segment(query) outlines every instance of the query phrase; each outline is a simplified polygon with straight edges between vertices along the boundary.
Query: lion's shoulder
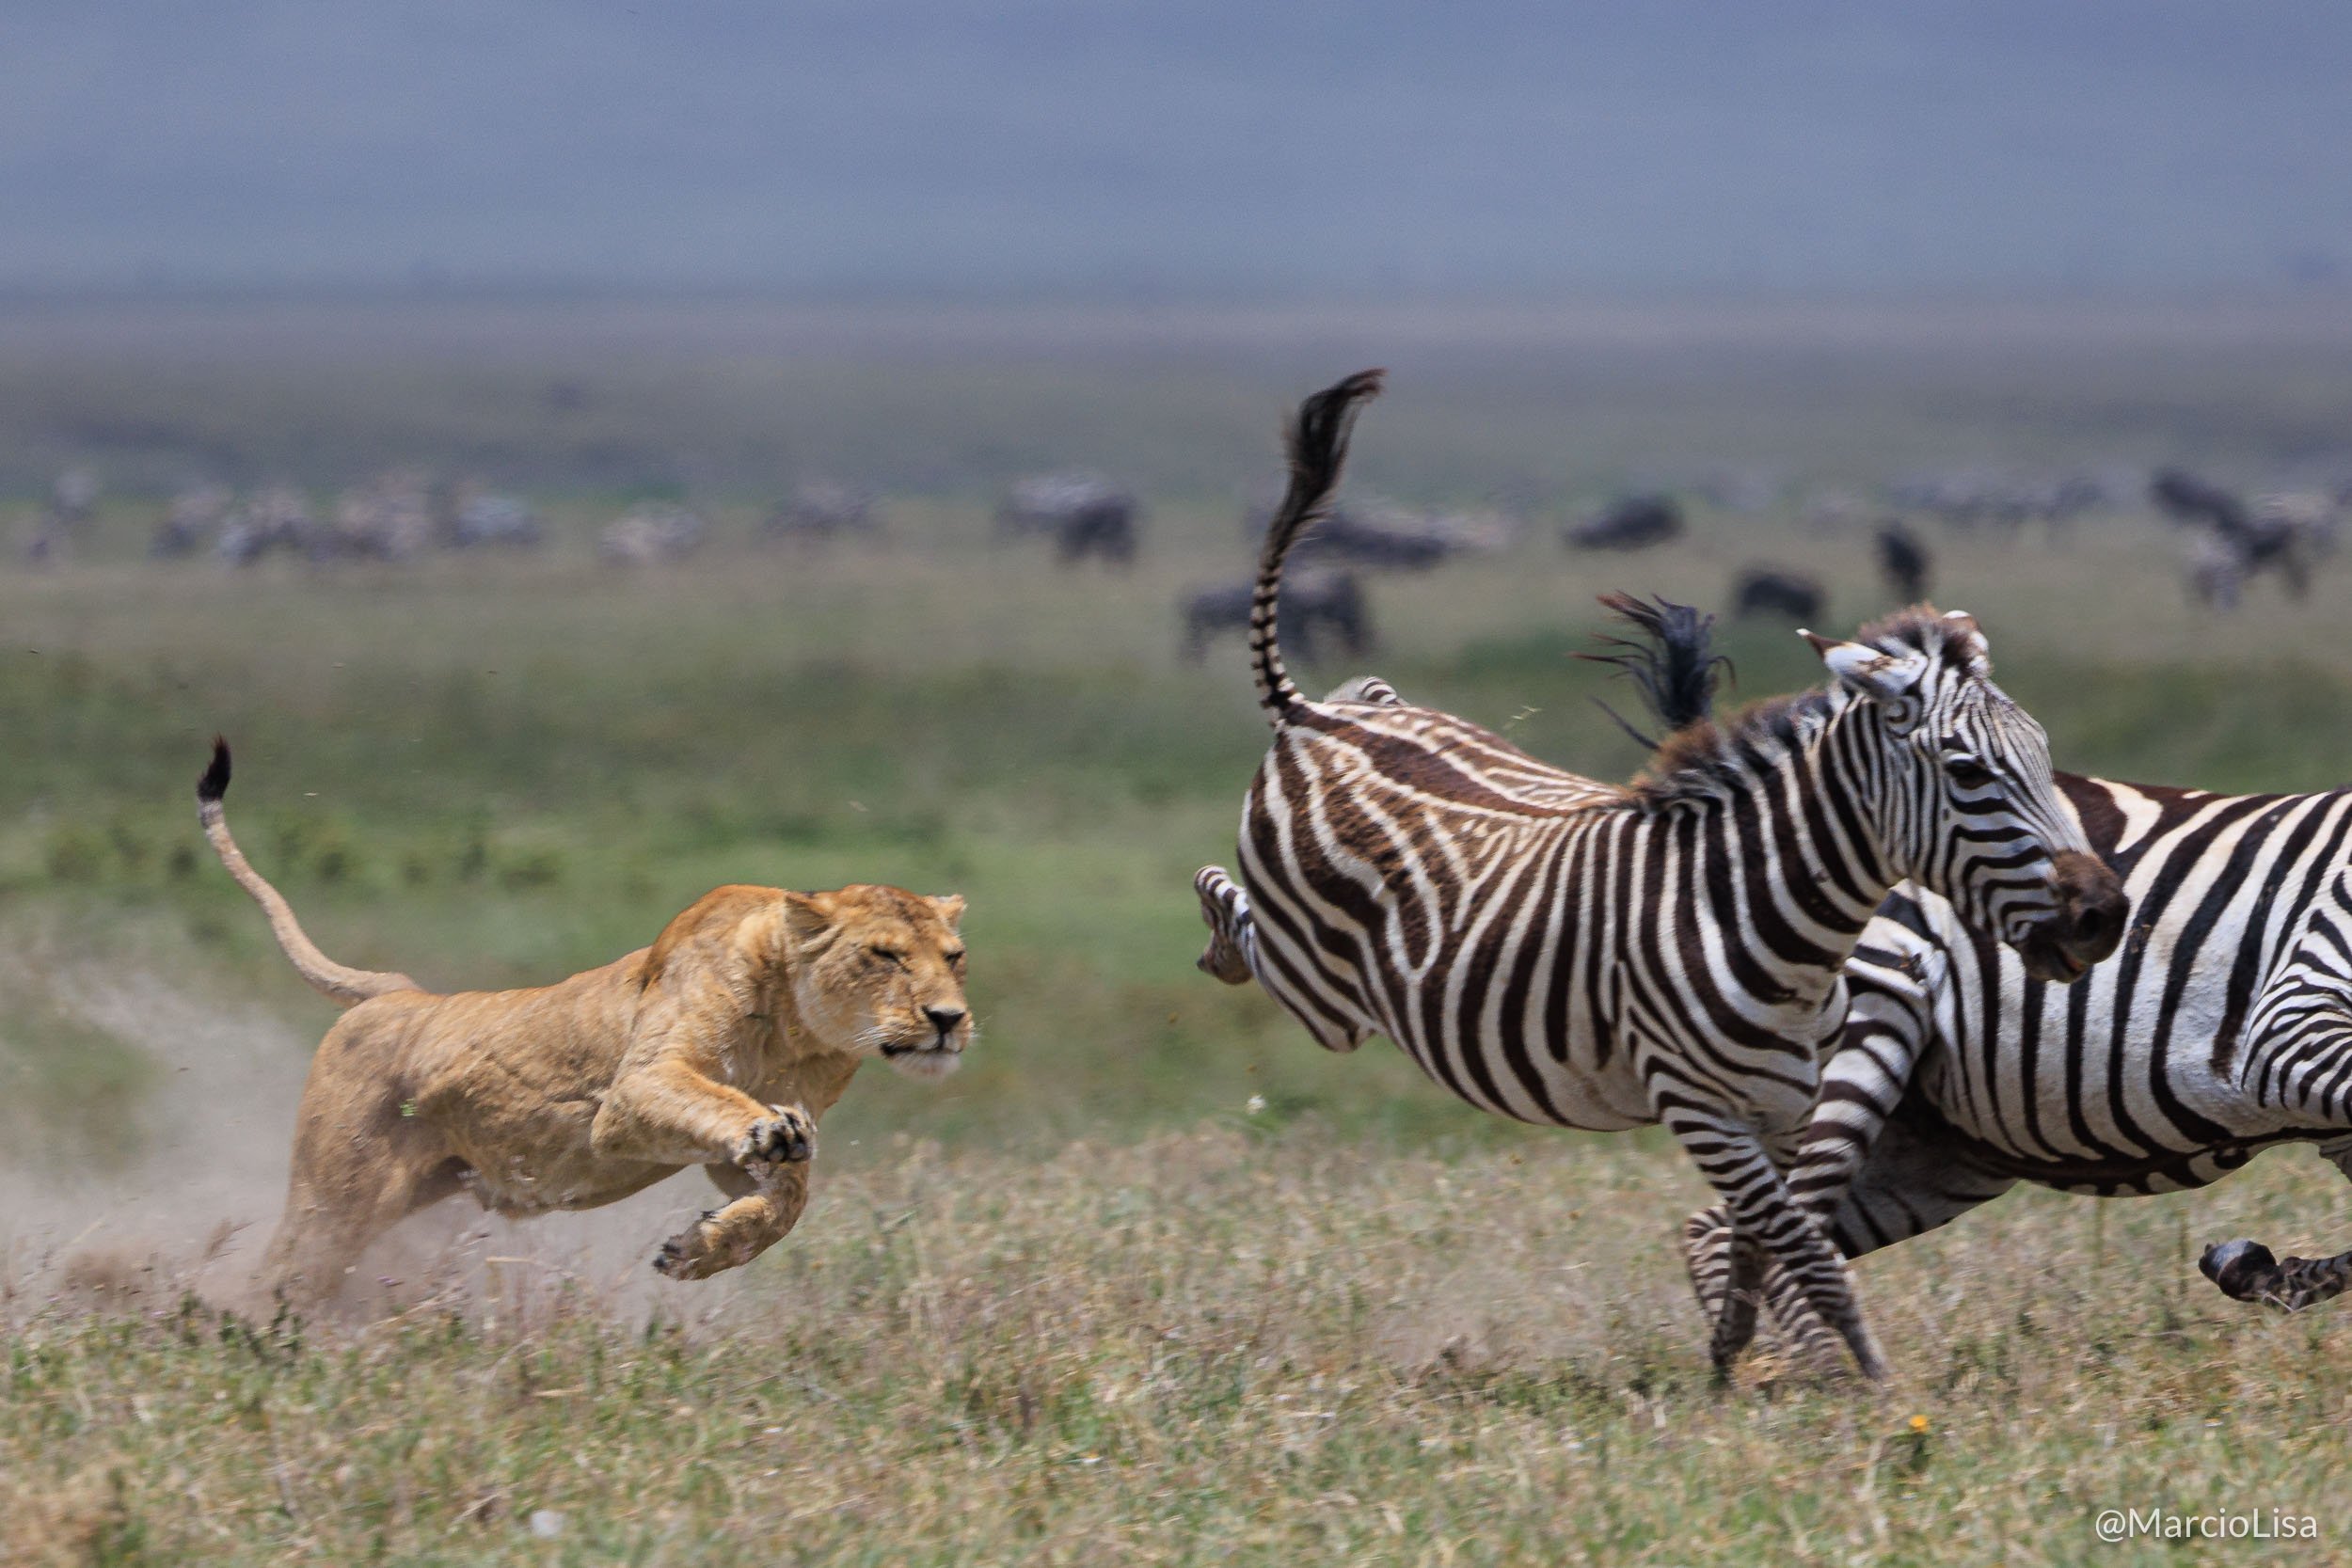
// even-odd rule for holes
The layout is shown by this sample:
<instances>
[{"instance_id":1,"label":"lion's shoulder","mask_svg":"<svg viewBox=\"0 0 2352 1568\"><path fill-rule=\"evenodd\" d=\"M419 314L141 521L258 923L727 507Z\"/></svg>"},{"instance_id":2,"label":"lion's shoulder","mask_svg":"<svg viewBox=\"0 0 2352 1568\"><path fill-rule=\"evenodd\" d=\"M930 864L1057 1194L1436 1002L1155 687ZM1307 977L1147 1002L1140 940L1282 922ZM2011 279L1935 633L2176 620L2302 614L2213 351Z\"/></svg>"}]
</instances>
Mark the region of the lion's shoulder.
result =
<instances>
[{"instance_id":1,"label":"lion's shoulder","mask_svg":"<svg viewBox=\"0 0 2352 1568\"><path fill-rule=\"evenodd\" d=\"M672 918L644 955L636 974L640 986L650 986L673 970L683 951L698 942L719 939L735 932L755 920L767 923L781 921L787 894L777 888L733 884L712 889Z\"/></svg>"}]
</instances>

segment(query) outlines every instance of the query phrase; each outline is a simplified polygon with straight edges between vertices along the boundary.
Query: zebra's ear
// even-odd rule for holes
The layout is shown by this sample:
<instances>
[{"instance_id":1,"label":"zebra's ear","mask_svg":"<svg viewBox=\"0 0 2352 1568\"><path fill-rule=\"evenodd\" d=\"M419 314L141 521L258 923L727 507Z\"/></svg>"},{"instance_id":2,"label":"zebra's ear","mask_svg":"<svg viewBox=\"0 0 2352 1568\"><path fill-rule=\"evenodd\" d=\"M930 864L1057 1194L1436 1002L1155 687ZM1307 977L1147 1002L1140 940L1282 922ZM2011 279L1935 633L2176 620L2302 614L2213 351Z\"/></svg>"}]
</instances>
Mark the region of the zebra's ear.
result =
<instances>
[{"instance_id":1,"label":"zebra's ear","mask_svg":"<svg viewBox=\"0 0 2352 1568\"><path fill-rule=\"evenodd\" d=\"M1978 676L1989 678L1991 671L1988 643L1976 619L1965 611L1947 611L1943 617L1947 644L1951 651L1953 662L1963 665Z\"/></svg>"},{"instance_id":2,"label":"zebra's ear","mask_svg":"<svg viewBox=\"0 0 2352 1568\"><path fill-rule=\"evenodd\" d=\"M1891 704L1908 695L1918 680L1928 661L1917 653L1895 654L1863 643L1823 638L1805 629L1798 634L1806 640L1843 686L1859 697Z\"/></svg>"}]
</instances>

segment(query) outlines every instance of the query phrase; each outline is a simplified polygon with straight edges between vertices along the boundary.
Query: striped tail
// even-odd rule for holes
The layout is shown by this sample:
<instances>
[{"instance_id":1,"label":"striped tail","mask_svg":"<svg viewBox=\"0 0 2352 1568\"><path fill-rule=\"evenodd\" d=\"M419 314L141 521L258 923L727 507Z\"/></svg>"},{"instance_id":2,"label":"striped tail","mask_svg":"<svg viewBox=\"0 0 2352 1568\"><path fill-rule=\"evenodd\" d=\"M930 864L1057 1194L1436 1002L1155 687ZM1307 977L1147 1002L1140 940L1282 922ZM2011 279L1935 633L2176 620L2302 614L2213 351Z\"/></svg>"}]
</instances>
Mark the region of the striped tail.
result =
<instances>
[{"instance_id":1,"label":"striped tail","mask_svg":"<svg viewBox=\"0 0 2352 1568\"><path fill-rule=\"evenodd\" d=\"M1276 634L1281 572L1285 558L1298 538L1327 512L1343 469L1351 428L1361 404L1380 391L1385 372L1375 369L1359 372L1306 399L1286 436L1290 473L1287 491L1267 531L1251 607L1249 640L1253 676L1260 704L1272 724L1280 728L1292 709L1305 700L1281 660Z\"/></svg>"},{"instance_id":2,"label":"striped tail","mask_svg":"<svg viewBox=\"0 0 2352 1568\"><path fill-rule=\"evenodd\" d=\"M319 991L346 1007L391 991L422 990L404 974L353 969L329 960L306 936L284 897L247 863L228 831L222 801L230 779L230 753L226 742L216 736L211 764L199 782L199 822L228 872L263 910L280 947L304 979Z\"/></svg>"}]
</instances>

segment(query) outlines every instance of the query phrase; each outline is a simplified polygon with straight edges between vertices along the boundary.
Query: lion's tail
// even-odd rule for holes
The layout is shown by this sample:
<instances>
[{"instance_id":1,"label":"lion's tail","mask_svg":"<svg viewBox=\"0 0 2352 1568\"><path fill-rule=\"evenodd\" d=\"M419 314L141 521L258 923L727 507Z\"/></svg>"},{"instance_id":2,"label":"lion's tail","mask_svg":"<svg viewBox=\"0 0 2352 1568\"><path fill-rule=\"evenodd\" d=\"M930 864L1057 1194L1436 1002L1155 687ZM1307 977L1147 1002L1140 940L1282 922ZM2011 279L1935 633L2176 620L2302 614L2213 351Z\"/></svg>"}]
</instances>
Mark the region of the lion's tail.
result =
<instances>
[{"instance_id":1,"label":"lion's tail","mask_svg":"<svg viewBox=\"0 0 2352 1568\"><path fill-rule=\"evenodd\" d=\"M211 764L199 782L199 822L228 872L264 911L279 946L303 978L319 991L346 1007L388 992L422 989L404 974L353 969L328 959L305 934L284 896L249 865L229 832L222 801L231 776L230 754L226 741L216 736Z\"/></svg>"}]
</instances>

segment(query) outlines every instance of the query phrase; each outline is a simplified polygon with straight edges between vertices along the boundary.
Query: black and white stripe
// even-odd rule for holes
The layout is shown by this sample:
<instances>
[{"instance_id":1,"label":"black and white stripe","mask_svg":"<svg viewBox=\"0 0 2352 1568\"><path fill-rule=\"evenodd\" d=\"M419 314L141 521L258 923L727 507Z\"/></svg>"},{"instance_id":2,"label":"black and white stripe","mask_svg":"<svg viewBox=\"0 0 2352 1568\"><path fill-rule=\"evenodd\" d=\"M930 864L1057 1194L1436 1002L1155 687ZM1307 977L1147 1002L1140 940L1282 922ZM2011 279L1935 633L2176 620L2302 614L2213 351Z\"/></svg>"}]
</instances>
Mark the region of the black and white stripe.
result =
<instances>
[{"instance_id":1,"label":"black and white stripe","mask_svg":"<svg viewBox=\"0 0 2352 1568\"><path fill-rule=\"evenodd\" d=\"M1791 1184L1851 1258L1939 1227L2022 1180L2104 1197L2201 1187L2279 1142L2308 1142L2352 1177L2352 792L2233 797L2058 774L2058 784L2093 846L2125 880L2134 911L2121 957L2061 992L2032 979L2010 956L1974 937L1942 898L1915 888L1899 889L1869 927L1849 970L1855 1004ZM2298 1308L2341 1293L2352 1276L2352 1256L2279 1260L2259 1243L2238 1242L2206 1251L2202 1268L2230 1295ZM1692 1220L1692 1272L1703 1297L1724 1290L1729 1238L1717 1212ZM1830 1342L1777 1285L1774 1314L1811 1355Z\"/></svg>"},{"instance_id":2,"label":"black and white stripe","mask_svg":"<svg viewBox=\"0 0 2352 1568\"><path fill-rule=\"evenodd\" d=\"M1201 967L1235 984L1253 976L1327 1048L1350 1051L1374 1033L1390 1036L1435 1080L1476 1105L1534 1123L1602 1130L1661 1122L1674 1132L1735 1214L1743 1275L1758 1281L1769 1255L1875 1376L1883 1370L1831 1246L1782 1180L1817 1095L1817 1053L1846 1016L1841 967L1889 887L1912 875L1949 891L1975 922L2064 974L2112 946L2113 929L2085 935L2083 911L2113 891L2054 795L2041 730L1991 683L1983 636L1968 617L1908 611L1848 642L1811 639L1836 678L1828 689L1760 705L1732 724L1678 733L1632 787L1603 784L1554 768L1468 721L1359 686L1321 703L1307 701L1283 667L1274 632L1283 557L1301 531L1330 503L1357 408L1379 388L1368 372L1308 400L1291 435L1291 488L1268 533L1252 622L1253 674L1276 736L1243 805L1239 884L1213 866L1196 879L1213 939ZM1719 1345L1747 1337L1736 1307L1717 1328Z\"/></svg>"}]
</instances>

